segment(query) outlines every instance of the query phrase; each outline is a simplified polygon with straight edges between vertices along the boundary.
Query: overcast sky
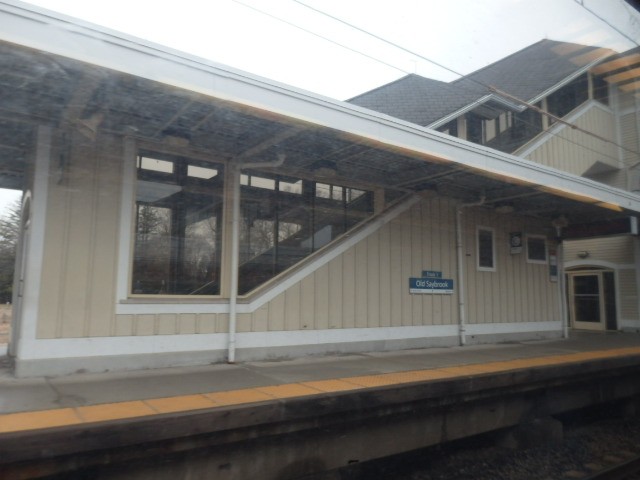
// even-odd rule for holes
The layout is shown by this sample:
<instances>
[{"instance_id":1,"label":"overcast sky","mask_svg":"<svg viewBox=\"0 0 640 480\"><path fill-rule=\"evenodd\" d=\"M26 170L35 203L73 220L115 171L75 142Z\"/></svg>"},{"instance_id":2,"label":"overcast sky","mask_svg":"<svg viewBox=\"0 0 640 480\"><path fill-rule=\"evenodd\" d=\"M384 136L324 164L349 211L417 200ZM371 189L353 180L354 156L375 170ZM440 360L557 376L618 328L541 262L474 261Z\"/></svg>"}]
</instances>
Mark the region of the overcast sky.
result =
<instances>
[{"instance_id":1,"label":"overcast sky","mask_svg":"<svg viewBox=\"0 0 640 480\"><path fill-rule=\"evenodd\" d=\"M368 0L188 0L162 2L157 0L110 0L104 3L82 0L30 0L32 4L94 23L147 40L323 95L343 100L396 79L409 72L450 82L457 76L449 70L465 75L543 38L609 47L618 50L625 50L636 45L605 23L610 23L636 42L640 42L640 16L622 0ZM0 210L12 198L0 190ZM352 25L404 48L392 46L357 29ZM349 26L303 5L304 4L347 22ZM446 66L448 70L435 66L431 61ZM596 13L589 12L581 3Z\"/></svg>"}]
</instances>

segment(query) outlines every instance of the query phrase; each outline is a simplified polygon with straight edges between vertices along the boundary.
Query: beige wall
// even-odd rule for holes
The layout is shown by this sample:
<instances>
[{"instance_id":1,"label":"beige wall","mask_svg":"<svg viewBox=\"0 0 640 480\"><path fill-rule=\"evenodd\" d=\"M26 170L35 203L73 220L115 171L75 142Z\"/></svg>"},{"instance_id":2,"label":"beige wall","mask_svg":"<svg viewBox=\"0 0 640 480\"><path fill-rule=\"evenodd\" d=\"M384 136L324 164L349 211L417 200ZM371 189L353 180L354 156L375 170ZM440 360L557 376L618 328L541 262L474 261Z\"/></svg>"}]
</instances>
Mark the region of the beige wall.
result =
<instances>
[{"instance_id":1,"label":"beige wall","mask_svg":"<svg viewBox=\"0 0 640 480\"><path fill-rule=\"evenodd\" d=\"M122 142L108 137L99 137L94 144L76 133L72 138L73 148L61 144L61 136L56 134L52 158L49 185L48 207L37 334L39 338L107 336L114 334L114 309L119 207L121 176ZM62 156L66 164L63 173L59 173L59 161Z\"/></svg>"},{"instance_id":2,"label":"beige wall","mask_svg":"<svg viewBox=\"0 0 640 480\"><path fill-rule=\"evenodd\" d=\"M588 251L589 257L584 261L587 263L591 260L595 260L607 262L617 265L625 265L634 264L633 237L629 236L617 236L613 237L607 237L576 240L568 241L564 242L564 262L579 261L578 252L583 251Z\"/></svg>"},{"instance_id":3,"label":"beige wall","mask_svg":"<svg viewBox=\"0 0 640 480\"><path fill-rule=\"evenodd\" d=\"M456 204L443 198L420 203L357 245L312 274L251 315L242 316L239 321L239 331L285 330L454 324L458 322L457 295L408 294L408 278L421 276L422 269L441 271L444 278L453 278L457 287L454 216ZM493 323L558 320L557 284L549 281L548 265L527 263L525 252L511 256L508 244L509 232L516 231L543 234L543 226L514 216L497 216L482 207L464 212L464 250L467 297L467 315L469 323ZM495 227L497 272L481 272L476 269L476 225Z\"/></svg>"},{"instance_id":4,"label":"beige wall","mask_svg":"<svg viewBox=\"0 0 640 480\"><path fill-rule=\"evenodd\" d=\"M617 279L618 281L617 287L619 291L620 309L618 316L620 319L629 320L637 320L639 315L638 306L637 273L635 269L626 269L624 270L619 270Z\"/></svg>"},{"instance_id":5,"label":"beige wall","mask_svg":"<svg viewBox=\"0 0 640 480\"><path fill-rule=\"evenodd\" d=\"M57 164L53 161L49 189L48 211L39 318L37 333L39 338L183 334L227 332L229 317L225 314L166 314L159 303L156 314L116 315L115 308L122 165L122 140L115 138L100 138L94 144L76 135L67 170L60 182L56 174ZM454 278L457 291L455 236L455 203L451 200L436 198L422 201L287 289L252 313L238 315L238 331L274 331L455 324L458 320L456 295L409 295L409 277L420 277L422 270L441 270L444 278ZM464 210L464 252L468 299L467 310L469 323L544 321L558 320L557 285L549 281L547 265L527 263L525 253L510 255L508 245L508 233L514 231L544 234L547 226L512 216L498 216L483 208ZM478 224L496 228L497 272L477 272L475 229ZM58 144L53 154L54 160L66 149Z\"/></svg>"},{"instance_id":6,"label":"beige wall","mask_svg":"<svg viewBox=\"0 0 640 480\"><path fill-rule=\"evenodd\" d=\"M465 238L474 238L476 225L495 227L496 255L496 272L478 271L476 267L477 262L475 244L466 240L465 249L468 301L468 323L481 323L543 321L559 320L558 291L557 283L549 281L549 268L547 264L527 263L525 247L521 253L510 254L509 232L520 232L524 234L545 234L545 224L513 215L497 215L485 209L466 210L464 218ZM548 248L554 245L547 241Z\"/></svg>"},{"instance_id":7,"label":"beige wall","mask_svg":"<svg viewBox=\"0 0 640 480\"><path fill-rule=\"evenodd\" d=\"M528 154L525 158L542 164L578 175L582 175L597 161L601 162L615 168L619 168L618 151L614 145L572 128L565 126L559 128L557 132L552 128L549 132L542 134L546 140L539 145L534 151ZM597 107L593 107L574 121L578 127L591 132L598 132L599 136L616 141L615 128L615 118L613 114Z\"/></svg>"}]
</instances>

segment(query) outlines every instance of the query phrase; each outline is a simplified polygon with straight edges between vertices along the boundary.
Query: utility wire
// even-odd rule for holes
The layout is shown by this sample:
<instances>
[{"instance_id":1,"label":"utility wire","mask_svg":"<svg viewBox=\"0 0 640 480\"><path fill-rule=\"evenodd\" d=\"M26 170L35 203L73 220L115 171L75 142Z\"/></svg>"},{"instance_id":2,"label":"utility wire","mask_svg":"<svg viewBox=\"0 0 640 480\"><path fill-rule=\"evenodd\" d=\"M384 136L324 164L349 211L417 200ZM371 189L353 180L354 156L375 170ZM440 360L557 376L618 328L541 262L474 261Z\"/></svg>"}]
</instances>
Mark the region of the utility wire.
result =
<instances>
[{"instance_id":1,"label":"utility wire","mask_svg":"<svg viewBox=\"0 0 640 480\"><path fill-rule=\"evenodd\" d=\"M586 6L584 0L575 0L577 4L589 12L598 19L627 39L637 46L640 46L636 39L631 37L619 29L607 20L598 14L593 10Z\"/></svg>"},{"instance_id":2,"label":"utility wire","mask_svg":"<svg viewBox=\"0 0 640 480\"><path fill-rule=\"evenodd\" d=\"M408 75L409 72L363 52L355 49L317 33L307 29L238 0L232 0L236 3L285 24L358 54ZM430 63L450 72L461 78L465 77L463 74L421 55L349 23L312 7L297 0L293 0L298 4L324 15L349 27L371 36L385 43L389 44L410 54L418 57ZM586 146L558 134L550 134L553 136L589 151L602 155L617 162L618 158ZM640 153L630 150L623 146L583 129L578 129L584 133L590 135L619 147L633 154L640 155ZM468 80L484 88L491 90L494 88L472 78L465 78ZM456 84L455 87L461 90L465 90L469 93L477 93L472 91L465 85ZM502 111L486 103L483 107L497 113L502 113ZM556 117L536 107L534 109L539 113L547 115L557 120ZM523 119L518 120L528 126L538 127L529 121ZM526 106L531 107L527 102L511 97ZM567 122L562 122L575 129L579 128Z\"/></svg>"},{"instance_id":3,"label":"utility wire","mask_svg":"<svg viewBox=\"0 0 640 480\"><path fill-rule=\"evenodd\" d=\"M255 11L271 18L285 24L322 39L343 48L377 62L408 75L409 72L377 58L326 37L307 29L281 18L250 5L238 0L232 0L233 2Z\"/></svg>"}]
</instances>

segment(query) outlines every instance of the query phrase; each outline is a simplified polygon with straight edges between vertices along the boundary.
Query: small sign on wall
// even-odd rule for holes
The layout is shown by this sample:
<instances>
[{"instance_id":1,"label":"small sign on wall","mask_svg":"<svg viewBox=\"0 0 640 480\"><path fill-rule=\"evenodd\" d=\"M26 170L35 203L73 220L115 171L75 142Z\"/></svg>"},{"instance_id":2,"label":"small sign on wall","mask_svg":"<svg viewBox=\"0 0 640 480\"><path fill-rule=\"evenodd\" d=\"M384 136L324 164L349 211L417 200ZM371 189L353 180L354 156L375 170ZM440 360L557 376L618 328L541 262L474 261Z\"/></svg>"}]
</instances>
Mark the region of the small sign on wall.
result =
<instances>
[{"instance_id":1,"label":"small sign on wall","mask_svg":"<svg viewBox=\"0 0 640 480\"><path fill-rule=\"evenodd\" d=\"M509 234L509 238L510 254L518 254L522 252L522 248L523 242L522 232L512 232Z\"/></svg>"},{"instance_id":2,"label":"small sign on wall","mask_svg":"<svg viewBox=\"0 0 640 480\"><path fill-rule=\"evenodd\" d=\"M421 278L409 278L409 289L411 294L453 294L454 284L452 279L448 279L428 277Z\"/></svg>"},{"instance_id":3,"label":"small sign on wall","mask_svg":"<svg viewBox=\"0 0 640 480\"><path fill-rule=\"evenodd\" d=\"M442 278L442 272L438 271L434 271L424 270L426 271L422 271L422 277L425 278Z\"/></svg>"}]
</instances>

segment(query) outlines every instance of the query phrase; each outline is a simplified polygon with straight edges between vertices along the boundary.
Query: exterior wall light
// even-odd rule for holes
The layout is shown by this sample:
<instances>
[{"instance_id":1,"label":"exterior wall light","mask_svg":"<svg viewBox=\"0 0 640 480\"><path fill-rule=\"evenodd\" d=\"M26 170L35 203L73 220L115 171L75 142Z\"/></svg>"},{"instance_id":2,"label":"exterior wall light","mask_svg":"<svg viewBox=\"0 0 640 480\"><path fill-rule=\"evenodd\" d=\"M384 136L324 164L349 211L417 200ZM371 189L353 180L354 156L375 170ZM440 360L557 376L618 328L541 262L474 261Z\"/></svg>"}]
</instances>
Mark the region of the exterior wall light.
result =
<instances>
[{"instance_id":1,"label":"exterior wall light","mask_svg":"<svg viewBox=\"0 0 640 480\"><path fill-rule=\"evenodd\" d=\"M587 251L578 251L577 254L578 257L582 259L588 258L590 255L591 254Z\"/></svg>"}]
</instances>

